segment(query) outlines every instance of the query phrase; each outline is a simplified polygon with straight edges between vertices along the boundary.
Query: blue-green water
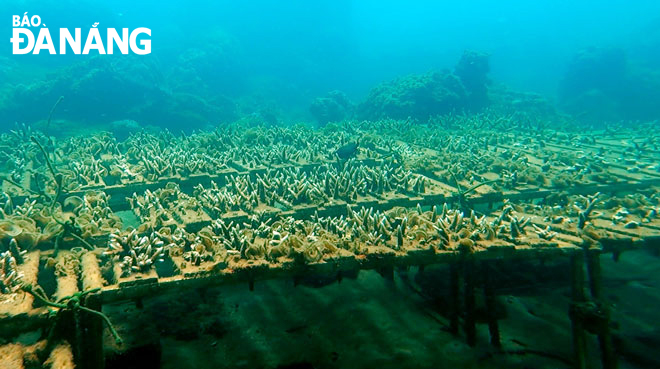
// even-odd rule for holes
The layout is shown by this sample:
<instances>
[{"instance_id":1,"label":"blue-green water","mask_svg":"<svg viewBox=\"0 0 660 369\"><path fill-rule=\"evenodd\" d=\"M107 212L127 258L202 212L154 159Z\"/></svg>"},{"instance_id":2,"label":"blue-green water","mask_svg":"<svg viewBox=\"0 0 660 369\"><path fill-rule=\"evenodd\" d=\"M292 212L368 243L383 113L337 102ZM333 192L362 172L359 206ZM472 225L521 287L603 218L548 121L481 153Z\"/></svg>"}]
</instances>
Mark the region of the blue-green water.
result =
<instances>
[{"instance_id":1,"label":"blue-green water","mask_svg":"<svg viewBox=\"0 0 660 369\"><path fill-rule=\"evenodd\" d=\"M658 47L660 40L660 4L654 1L589 1L579 2L563 1L470 1L457 3L430 1L397 2L385 1L253 1L249 2L171 1L114 2L71 1L45 2L9 0L0 5L8 38L11 33L12 15L38 15L52 32L53 42L59 54L59 28L82 29L83 40L94 22L104 37L107 28L151 28L152 49L150 55L99 55L94 49L88 55L51 55L44 49L37 55L12 55L12 44L4 41L0 58L0 119L5 127L16 122L33 124L46 121L51 108L60 96L66 97L52 118L72 126L92 124L108 128L113 121L133 120L140 125L164 126L188 131L251 116L269 123L310 122L349 117L364 118L354 112L321 118L309 106L332 91L341 91L350 104L360 105L375 86L399 77L454 69L465 50L489 54L488 87L494 95L497 87L539 94L555 108L589 122L631 120L654 120L660 111L654 102L660 94ZM440 112L474 110L474 106L451 102ZM399 115L427 118L429 112L412 110Z\"/></svg>"},{"instance_id":2,"label":"blue-green water","mask_svg":"<svg viewBox=\"0 0 660 369\"><path fill-rule=\"evenodd\" d=\"M588 367L659 368L654 349L660 341L657 325L660 284L657 274L660 231L660 1L345 1L73 1L5 0L0 5L4 39L0 48L0 368L42 367L66 350L79 368L141 368L577 368L580 324L588 331L583 355ZM79 320L86 306L106 314L108 321ZM103 301L80 298L82 289Z\"/></svg>"}]
</instances>

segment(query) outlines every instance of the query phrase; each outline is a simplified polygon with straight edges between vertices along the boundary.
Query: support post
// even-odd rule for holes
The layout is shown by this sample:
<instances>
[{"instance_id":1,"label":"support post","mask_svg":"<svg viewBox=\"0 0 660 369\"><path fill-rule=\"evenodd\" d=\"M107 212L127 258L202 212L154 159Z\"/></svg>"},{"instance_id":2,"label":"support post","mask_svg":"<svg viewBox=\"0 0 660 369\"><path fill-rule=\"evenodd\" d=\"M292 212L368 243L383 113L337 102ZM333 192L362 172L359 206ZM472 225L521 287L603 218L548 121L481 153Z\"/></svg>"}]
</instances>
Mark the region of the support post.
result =
<instances>
[{"instance_id":1,"label":"support post","mask_svg":"<svg viewBox=\"0 0 660 369\"><path fill-rule=\"evenodd\" d=\"M476 320L475 307L476 303L475 298L475 276L474 259L467 257L464 261L463 269L465 285L464 289L465 313L464 328L466 335L467 345L474 347L476 344Z\"/></svg>"},{"instance_id":2,"label":"support post","mask_svg":"<svg viewBox=\"0 0 660 369\"><path fill-rule=\"evenodd\" d=\"M377 270L380 275L385 279L389 281L393 281L394 279L394 267L392 266L383 266Z\"/></svg>"},{"instance_id":3,"label":"support post","mask_svg":"<svg viewBox=\"0 0 660 369\"><path fill-rule=\"evenodd\" d=\"M603 298L602 283L602 275L600 261L600 250L587 250L587 268L589 276L589 281L591 296L599 310L601 321L597 331L600 349L601 349L601 357L603 369L616 369L618 365L610 329L610 310Z\"/></svg>"},{"instance_id":4,"label":"support post","mask_svg":"<svg viewBox=\"0 0 660 369\"><path fill-rule=\"evenodd\" d=\"M459 284L459 268L456 262L452 262L450 265L450 274L449 278L450 288L450 332L455 335L458 335L459 331L459 312L460 308L459 291L460 291Z\"/></svg>"},{"instance_id":5,"label":"support post","mask_svg":"<svg viewBox=\"0 0 660 369\"><path fill-rule=\"evenodd\" d=\"M103 335L104 323L101 317L96 315L80 311L79 316L80 321L78 329L81 330L77 336L81 340L75 344L79 346L79 351L80 357L76 358L77 367L83 369L100 369L104 368L105 363L103 341ZM84 303L85 307L98 311L102 311L102 301L100 293L86 295Z\"/></svg>"},{"instance_id":6,"label":"support post","mask_svg":"<svg viewBox=\"0 0 660 369\"><path fill-rule=\"evenodd\" d=\"M586 250L587 262L587 269L589 277L589 286L591 294L592 299L598 302L602 299L602 275L600 263L600 250L591 249Z\"/></svg>"},{"instance_id":7,"label":"support post","mask_svg":"<svg viewBox=\"0 0 660 369\"><path fill-rule=\"evenodd\" d=\"M492 280L492 266L485 261L482 265L484 284L485 301L488 317L488 324L491 344L496 348L500 348L501 344L499 328L496 311L496 297Z\"/></svg>"},{"instance_id":8,"label":"support post","mask_svg":"<svg viewBox=\"0 0 660 369\"><path fill-rule=\"evenodd\" d=\"M580 252L575 252L571 257L571 283L572 299L569 313L572 325L572 330L575 366L576 369L587 369L586 354L586 336L583 321L576 313L575 309L577 304L583 303L586 299L584 291L584 272L583 268L584 262L584 255Z\"/></svg>"}]
</instances>

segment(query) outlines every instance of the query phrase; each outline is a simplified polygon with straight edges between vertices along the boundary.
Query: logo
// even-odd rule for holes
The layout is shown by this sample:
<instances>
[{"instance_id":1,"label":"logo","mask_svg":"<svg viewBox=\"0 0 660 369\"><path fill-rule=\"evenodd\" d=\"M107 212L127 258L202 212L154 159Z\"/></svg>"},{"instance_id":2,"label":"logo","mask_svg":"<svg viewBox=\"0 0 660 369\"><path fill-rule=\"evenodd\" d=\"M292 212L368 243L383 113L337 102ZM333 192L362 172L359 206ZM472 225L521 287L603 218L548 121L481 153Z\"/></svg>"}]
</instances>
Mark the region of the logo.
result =
<instances>
[{"instance_id":1,"label":"logo","mask_svg":"<svg viewBox=\"0 0 660 369\"><path fill-rule=\"evenodd\" d=\"M58 34L58 49L54 43L49 29L43 24L40 15L29 16L26 11L23 16L13 15L12 19L13 33L11 39L13 54L39 54L43 51L53 55L66 55L69 49L73 54L87 55L94 50L100 54L115 54L115 46L121 54L129 54L129 50L136 55L146 55L151 53L151 29L142 27L129 31L128 27L118 30L114 28L107 28L103 37L98 27L100 22L95 22L86 32L83 45L83 29L79 28L73 29L73 33L67 28L60 28Z\"/></svg>"}]
</instances>

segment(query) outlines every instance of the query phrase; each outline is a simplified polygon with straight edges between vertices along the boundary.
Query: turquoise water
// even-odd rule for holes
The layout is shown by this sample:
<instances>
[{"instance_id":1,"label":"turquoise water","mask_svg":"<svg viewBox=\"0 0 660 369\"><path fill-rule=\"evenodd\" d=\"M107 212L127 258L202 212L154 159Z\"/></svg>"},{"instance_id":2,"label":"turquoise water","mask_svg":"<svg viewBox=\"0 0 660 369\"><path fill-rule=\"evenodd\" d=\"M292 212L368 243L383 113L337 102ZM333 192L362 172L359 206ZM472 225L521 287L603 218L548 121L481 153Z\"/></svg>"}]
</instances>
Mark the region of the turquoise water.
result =
<instances>
[{"instance_id":1,"label":"turquoise water","mask_svg":"<svg viewBox=\"0 0 660 369\"><path fill-rule=\"evenodd\" d=\"M427 1L400 2L378 1L254 1L246 3L193 1L187 2L114 2L60 1L53 3L10 0L0 5L7 29L5 35L10 35L12 16L38 15L51 32L57 54L59 54L59 28L82 29L83 42L95 22L107 48L106 29L150 28L152 45L150 55L118 54L100 56L94 48L88 55L51 55L46 48L37 55L13 55L11 42L3 43L0 65L0 117L5 127L14 123L43 124L60 95L66 97L52 117L68 130L89 124L105 129L126 123L189 131L252 116L265 123L315 122L358 117L351 107L362 104L377 85L403 76L420 75L433 71L454 71L465 50L488 54L488 70L482 75L492 93L501 88L538 94L556 108L587 121L654 120L659 114L654 103L660 89L658 51L660 5L654 1L626 1L578 2L469 1L458 3ZM330 101L319 111L312 106L334 90L345 95L340 102ZM461 103L448 102L441 112L479 110ZM414 108L398 115L428 118L429 112ZM29 27L37 37L39 27Z\"/></svg>"},{"instance_id":2,"label":"turquoise water","mask_svg":"<svg viewBox=\"0 0 660 369\"><path fill-rule=\"evenodd\" d=\"M544 368L595 367L660 368L654 350L658 343L658 243L660 231L660 1L348 1L73 1L8 0L0 3L4 40L0 49L0 368L29 368L73 362L80 368L492 368Z\"/></svg>"}]
</instances>

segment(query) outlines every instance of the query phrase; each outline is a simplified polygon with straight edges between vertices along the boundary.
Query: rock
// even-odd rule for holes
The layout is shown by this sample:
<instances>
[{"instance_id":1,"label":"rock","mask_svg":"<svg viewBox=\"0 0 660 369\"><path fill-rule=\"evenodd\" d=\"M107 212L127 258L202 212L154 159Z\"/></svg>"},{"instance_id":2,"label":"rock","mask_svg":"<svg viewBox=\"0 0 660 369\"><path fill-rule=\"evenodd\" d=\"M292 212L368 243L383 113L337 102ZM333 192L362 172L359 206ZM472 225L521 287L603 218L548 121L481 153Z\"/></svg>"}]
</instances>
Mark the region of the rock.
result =
<instances>
[{"instance_id":1,"label":"rock","mask_svg":"<svg viewBox=\"0 0 660 369\"><path fill-rule=\"evenodd\" d=\"M459 77L452 73L446 72L431 72L424 74L407 76L383 83L371 90L367 98L357 108L358 119L376 120L385 118L402 119L412 118L425 120L430 116L443 114L462 110L468 107L468 94Z\"/></svg>"},{"instance_id":2,"label":"rock","mask_svg":"<svg viewBox=\"0 0 660 369\"><path fill-rule=\"evenodd\" d=\"M331 91L324 97L315 98L310 107L310 111L311 113L317 121L319 125L325 125L331 122L339 122L349 117L353 109L353 105L342 91Z\"/></svg>"}]
</instances>

